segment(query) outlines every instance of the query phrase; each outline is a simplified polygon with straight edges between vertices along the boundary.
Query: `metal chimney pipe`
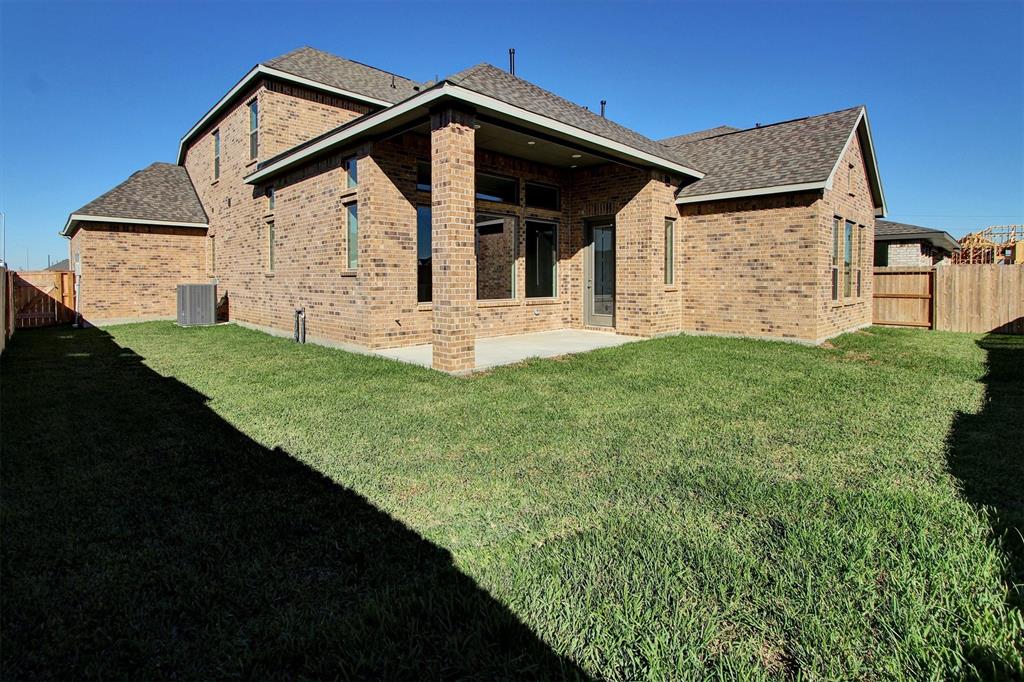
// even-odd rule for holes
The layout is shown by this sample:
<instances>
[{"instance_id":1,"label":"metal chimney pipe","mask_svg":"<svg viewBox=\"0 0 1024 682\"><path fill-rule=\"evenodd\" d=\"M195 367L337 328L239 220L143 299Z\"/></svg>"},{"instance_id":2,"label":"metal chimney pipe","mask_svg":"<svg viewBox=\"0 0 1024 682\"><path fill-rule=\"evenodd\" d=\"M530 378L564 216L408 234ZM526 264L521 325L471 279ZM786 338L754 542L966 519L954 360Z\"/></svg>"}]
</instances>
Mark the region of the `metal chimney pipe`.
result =
<instances>
[{"instance_id":1,"label":"metal chimney pipe","mask_svg":"<svg viewBox=\"0 0 1024 682\"><path fill-rule=\"evenodd\" d=\"M607 101L605 100L601 100L600 103L600 115L605 118L605 113Z\"/></svg>"},{"instance_id":2,"label":"metal chimney pipe","mask_svg":"<svg viewBox=\"0 0 1024 682\"><path fill-rule=\"evenodd\" d=\"M515 75L515 48L509 48L509 72L511 75Z\"/></svg>"}]
</instances>

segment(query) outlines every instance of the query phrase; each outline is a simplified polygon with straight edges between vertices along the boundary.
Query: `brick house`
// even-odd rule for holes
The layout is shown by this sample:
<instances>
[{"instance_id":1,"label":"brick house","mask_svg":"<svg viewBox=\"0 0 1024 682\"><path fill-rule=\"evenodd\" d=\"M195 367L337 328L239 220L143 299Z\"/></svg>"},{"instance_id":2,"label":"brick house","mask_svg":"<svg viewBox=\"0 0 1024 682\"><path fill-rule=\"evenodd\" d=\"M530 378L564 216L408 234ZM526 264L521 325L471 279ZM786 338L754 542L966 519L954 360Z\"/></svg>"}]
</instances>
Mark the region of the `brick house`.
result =
<instances>
[{"instance_id":1,"label":"brick house","mask_svg":"<svg viewBox=\"0 0 1024 682\"><path fill-rule=\"evenodd\" d=\"M885 220L876 220L874 244L874 266L905 267L929 267L938 263L960 250L960 244L947 232L939 230Z\"/></svg>"},{"instance_id":2,"label":"brick house","mask_svg":"<svg viewBox=\"0 0 1024 682\"><path fill-rule=\"evenodd\" d=\"M176 165L155 164L70 216L64 231L82 274L81 313L91 322L173 314L173 284L213 280L230 302L231 320L270 332L290 331L294 309L305 308L310 340L377 350L432 342L434 367L455 373L473 369L476 338L558 329L594 329L647 337L683 332L762 337L814 343L870 323L874 219L884 213L884 200L864 107L743 130L724 127L655 141L488 64L476 66L436 82L420 83L305 47L254 67L183 136Z\"/></svg>"}]
</instances>

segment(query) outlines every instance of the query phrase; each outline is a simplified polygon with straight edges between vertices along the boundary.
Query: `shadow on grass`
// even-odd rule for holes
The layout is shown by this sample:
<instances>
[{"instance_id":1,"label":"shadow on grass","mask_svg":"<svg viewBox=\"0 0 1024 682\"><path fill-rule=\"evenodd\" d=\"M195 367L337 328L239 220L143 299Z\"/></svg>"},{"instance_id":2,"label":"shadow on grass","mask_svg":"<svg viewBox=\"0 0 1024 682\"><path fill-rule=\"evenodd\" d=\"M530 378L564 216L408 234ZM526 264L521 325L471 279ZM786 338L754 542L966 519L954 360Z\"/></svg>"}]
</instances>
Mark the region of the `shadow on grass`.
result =
<instances>
[{"instance_id":1,"label":"shadow on grass","mask_svg":"<svg viewBox=\"0 0 1024 682\"><path fill-rule=\"evenodd\" d=\"M1009 605L1017 610L1024 606L1024 473L1024 337L990 334L977 342L986 351L985 400L982 410L976 414L957 414L948 438L949 465L953 474L960 480L964 497L978 508L986 507L993 537L1006 554L1008 568L1005 580ZM974 652L974 663L982 670L1001 671L1012 678L1016 664L991 659L983 652Z\"/></svg>"},{"instance_id":2,"label":"shadow on grass","mask_svg":"<svg viewBox=\"0 0 1024 682\"><path fill-rule=\"evenodd\" d=\"M268 450L241 433L206 406L206 398L177 381L159 376L99 329L19 331L2 357L2 665L6 679L157 678L505 679L585 677L573 663L556 655L510 612L454 567L449 555L359 497L279 450Z\"/></svg>"}]
</instances>

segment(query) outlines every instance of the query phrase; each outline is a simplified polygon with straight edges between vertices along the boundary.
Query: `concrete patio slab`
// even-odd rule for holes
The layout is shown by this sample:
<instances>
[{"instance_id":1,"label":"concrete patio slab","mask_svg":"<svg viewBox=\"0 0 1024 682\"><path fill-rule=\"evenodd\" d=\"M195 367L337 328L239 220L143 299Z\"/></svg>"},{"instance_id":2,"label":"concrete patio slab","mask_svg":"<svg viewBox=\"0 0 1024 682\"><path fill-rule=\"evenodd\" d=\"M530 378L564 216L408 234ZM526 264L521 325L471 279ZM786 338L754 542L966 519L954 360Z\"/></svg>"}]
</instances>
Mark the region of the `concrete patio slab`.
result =
<instances>
[{"instance_id":1,"label":"concrete patio slab","mask_svg":"<svg viewBox=\"0 0 1024 682\"><path fill-rule=\"evenodd\" d=\"M621 335L610 332L565 329L508 336L481 338L476 341L476 371L503 365L512 364L534 357L543 358L590 351L596 349L614 347L641 340L641 337ZM373 354L404 362L429 367L432 363L432 344L423 344L409 347L375 350Z\"/></svg>"}]
</instances>

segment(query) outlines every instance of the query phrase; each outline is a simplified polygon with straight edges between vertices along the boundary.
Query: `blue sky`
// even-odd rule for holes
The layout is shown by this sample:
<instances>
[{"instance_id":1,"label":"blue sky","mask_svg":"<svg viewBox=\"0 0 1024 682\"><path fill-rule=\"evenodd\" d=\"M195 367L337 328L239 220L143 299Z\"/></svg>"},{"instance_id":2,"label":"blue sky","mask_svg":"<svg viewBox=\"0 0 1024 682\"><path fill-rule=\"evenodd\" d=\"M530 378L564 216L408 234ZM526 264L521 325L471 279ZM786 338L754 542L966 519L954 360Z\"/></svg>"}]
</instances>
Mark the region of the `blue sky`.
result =
<instances>
[{"instance_id":1,"label":"blue sky","mask_svg":"<svg viewBox=\"0 0 1024 682\"><path fill-rule=\"evenodd\" d=\"M509 46L517 48L517 74L594 110L606 98L610 117L655 139L727 123L743 127L821 113L862 103L868 106L891 219L947 229L957 236L987 225L1024 221L1024 3L671 3L559 3L475 2L463 4L221 3L18 3L0 0L0 208L7 215L7 259L15 267L38 267L67 256L66 241L56 235L71 212L155 160L173 161L180 136L255 63L306 44L422 81L485 61L504 67Z\"/></svg>"}]
</instances>

